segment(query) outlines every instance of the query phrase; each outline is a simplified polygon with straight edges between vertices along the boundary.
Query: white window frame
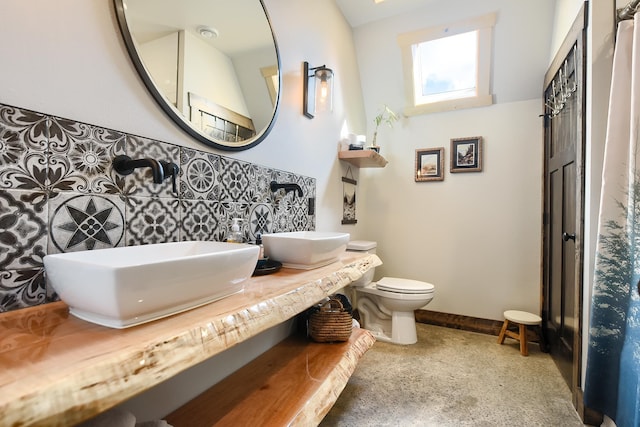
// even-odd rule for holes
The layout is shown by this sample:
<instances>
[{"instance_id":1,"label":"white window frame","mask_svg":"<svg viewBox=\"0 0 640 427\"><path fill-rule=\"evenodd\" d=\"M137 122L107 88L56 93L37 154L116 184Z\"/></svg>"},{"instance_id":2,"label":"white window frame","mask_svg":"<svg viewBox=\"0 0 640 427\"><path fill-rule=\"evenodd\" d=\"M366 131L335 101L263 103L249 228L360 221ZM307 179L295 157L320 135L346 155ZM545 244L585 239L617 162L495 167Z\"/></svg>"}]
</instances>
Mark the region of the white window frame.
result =
<instances>
[{"instance_id":1,"label":"white window frame","mask_svg":"<svg viewBox=\"0 0 640 427\"><path fill-rule=\"evenodd\" d=\"M405 95L409 105L405 107L404 114L408 116L447 111L491 105L493 104L493 96L490 91L490 85L493 29L498 15L494 12L480 17L472 18L452 24L443 25L405 33L398 35L397 40L401 50L405 88ZM476 94L472 96L433 102L425 104L416 104L413 55L413 45L472 31L478 31L478 46Z\"/></svg>"}]
</instances>

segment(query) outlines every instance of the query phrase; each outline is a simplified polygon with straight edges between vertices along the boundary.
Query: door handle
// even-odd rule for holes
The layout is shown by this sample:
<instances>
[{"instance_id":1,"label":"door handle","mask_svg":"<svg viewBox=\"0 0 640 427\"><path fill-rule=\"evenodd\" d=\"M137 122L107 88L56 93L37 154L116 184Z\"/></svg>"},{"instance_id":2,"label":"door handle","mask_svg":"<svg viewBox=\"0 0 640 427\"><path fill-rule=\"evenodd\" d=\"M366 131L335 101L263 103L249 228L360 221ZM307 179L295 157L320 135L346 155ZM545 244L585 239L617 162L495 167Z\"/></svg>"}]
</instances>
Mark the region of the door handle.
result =
<instances>
[{"instance_id":1,"label":"door handle","mask_svg":"<svg viewBox=\"0 0 640 427\"><path fill-rule=\"evenodd\" d=\"M573 240L575 243L576 235L574 234L570 234L566 232L563 232L562 237L565 242L570 241L568 240Z\"/></svg>"}]
</instances>

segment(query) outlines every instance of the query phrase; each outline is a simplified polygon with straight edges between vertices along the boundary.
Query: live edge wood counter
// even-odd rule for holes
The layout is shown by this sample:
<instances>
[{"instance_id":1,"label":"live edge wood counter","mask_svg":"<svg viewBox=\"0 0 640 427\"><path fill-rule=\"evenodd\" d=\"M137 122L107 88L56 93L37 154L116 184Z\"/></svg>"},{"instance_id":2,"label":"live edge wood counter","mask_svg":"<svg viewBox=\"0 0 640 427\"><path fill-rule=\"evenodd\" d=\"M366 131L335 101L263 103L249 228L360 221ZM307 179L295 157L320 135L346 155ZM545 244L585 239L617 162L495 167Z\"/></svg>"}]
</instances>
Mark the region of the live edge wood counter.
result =
<instances>
[{"instance_id":1,"label":"live edge wood counter","mask_svg":"<svg viewBox=\"0 0 640 427\"><path fill-rule=\"evenodd\" d=\"M337 262L321 268L305 271L284 268L276 274L252 278L247 281L243 292L181 314L123 330L107 328L78 319L68 313L68 307L61 302L0 314L0 426L42 425L66 426L86 420L223 351L253 336L287 320L359 278L368 270L382 264L376 255L346 252Z\"/></svg>"}]
</instances>

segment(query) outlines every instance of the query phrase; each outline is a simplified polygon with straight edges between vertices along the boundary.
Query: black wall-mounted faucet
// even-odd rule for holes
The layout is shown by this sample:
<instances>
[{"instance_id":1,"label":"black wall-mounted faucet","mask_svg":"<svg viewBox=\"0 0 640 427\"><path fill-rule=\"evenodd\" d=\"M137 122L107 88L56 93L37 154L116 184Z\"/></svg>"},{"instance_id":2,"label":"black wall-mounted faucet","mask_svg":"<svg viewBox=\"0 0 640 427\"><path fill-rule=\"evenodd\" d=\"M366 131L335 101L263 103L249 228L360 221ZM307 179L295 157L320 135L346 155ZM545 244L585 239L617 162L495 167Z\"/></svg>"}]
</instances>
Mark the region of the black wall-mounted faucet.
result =
<instances>
[{"instance_id":1,"label":"black wall-mounted faucet","mask_svg":"<svg viewBox=\"0 0 640 427\"><path fill-rule=\"evenodd\" d=\"M177 193L176 179L179 173L179 167L175 163L164 161L159 161L150 158L134 159L126 155L118 155L112 160L113 167L116 172L122 175L128 175L134 172L135 169L145 167L151 168L153 177L153 182L160 185L166 178L171 177L172 179L172 184L174 193Z\"/></svg>"},{"instance_id":2,"label":"black wall-mounted faucet","mask_svg":"<svg viewBox=\"0 0 640 427\"><path fill-rule=\"evenodd\" d=\"M124 155L118 155L112 160L113 167L116 172L122 175L128 175L134 172L135 169L145 167L150 167L152 171L154 183L159 184L164 181L164 170L158 161L150 158L136 159L132 159L128 156Z\"/></svg>"},{"instance_id":3,"label":"black wall-mounted faucet","mask_svg":"<svg viewBox=\"0 0 640 427\"><path fill-rule=\"evenodd\" d=\"M284 189L285 190L285 194L290 191L297 191L298 196L301 197L303 196L303 192L301 187L297 184L293 183L282 183L280 184L275 181L271 181L270 186L271 191L274 192L280 189Z\"/></svg>"}]
</instances>

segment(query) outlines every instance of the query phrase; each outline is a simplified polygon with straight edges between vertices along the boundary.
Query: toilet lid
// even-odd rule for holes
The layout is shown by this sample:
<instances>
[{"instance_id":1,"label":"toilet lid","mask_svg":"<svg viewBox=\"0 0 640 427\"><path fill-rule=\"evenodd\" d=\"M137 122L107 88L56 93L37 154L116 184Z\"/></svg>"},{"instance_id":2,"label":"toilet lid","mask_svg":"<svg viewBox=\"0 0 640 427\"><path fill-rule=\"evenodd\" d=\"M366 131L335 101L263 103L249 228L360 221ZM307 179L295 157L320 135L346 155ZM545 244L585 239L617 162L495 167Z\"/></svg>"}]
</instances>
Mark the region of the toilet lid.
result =
<instances>
[{"instance_id":1,"label":"toilet lid","mask_svg":"<svg viewBox=\"0 0 640 427\"><path fill-rule=\"evenodd\" d=\"M357 240L353 240L347 243L347 250L352 251L368 251L376 248L377 244L377 243L373 241Z\"/></svg>"},{"instance_id":2,"label":"toilet lid","mask_svg":"<svg viewBox=\"0 0 640 427\"><path fill-rule=\"evenodd\" d=\"M434 285L429 283L408 279L384 277L377 282L376 288L380 290L392 292L412 294L419 294L432 293L434 290Z\"/></svg>"}]
</instances>

